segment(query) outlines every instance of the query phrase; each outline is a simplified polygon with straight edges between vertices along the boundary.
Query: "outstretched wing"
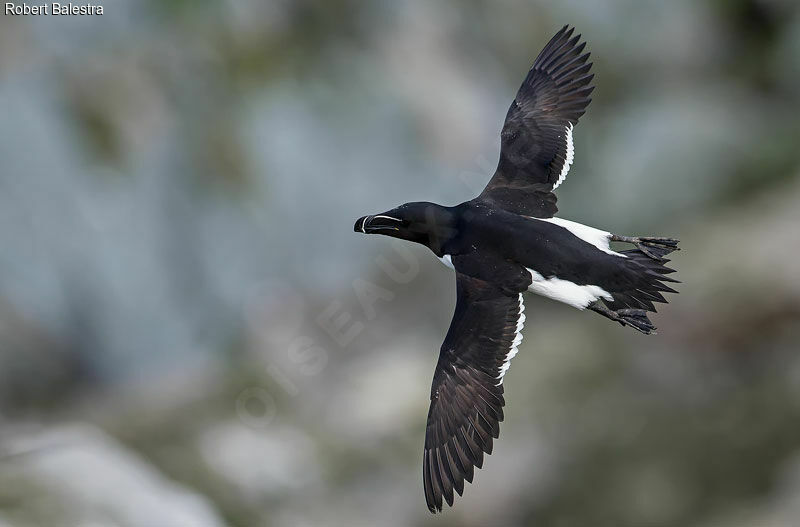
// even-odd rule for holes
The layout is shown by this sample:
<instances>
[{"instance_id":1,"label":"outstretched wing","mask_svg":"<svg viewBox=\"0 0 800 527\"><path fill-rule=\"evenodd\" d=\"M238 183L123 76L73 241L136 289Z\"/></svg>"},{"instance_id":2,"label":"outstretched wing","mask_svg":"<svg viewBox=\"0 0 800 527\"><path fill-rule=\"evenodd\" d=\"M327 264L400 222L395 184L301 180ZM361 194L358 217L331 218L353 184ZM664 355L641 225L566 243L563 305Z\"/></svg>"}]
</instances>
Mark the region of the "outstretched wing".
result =
<instances>
[{"instance_id":1,"label":"outstretched wing","mask_svg":"<svg viewBox=\"0 0 800 527\"><path fill-rule=\"evenodd\" d=\"M431 401L427 422L423 464L423 473L425 496L429 510L434 513L442 509L443 499L452 506L455 492L462 494L465 481L472 482L475 467L482 467L484 453L491 454L493 438L499 437L499 424L503 419L504 402L502 380L522 338L521 332L525 318L522 294L503 292L496 286L457 272L457 301L454 316L441 349L432 384Z\"/></svg>"},{"instance_id":2,"label":"outstretched wing","mask_svg":"<svg viewBox=\"0 0 800 527\"><path fill-rule=\"evenodd\" d=\"M551 192L564 181L573 159L572 130L592 99L588 97L595 87L589 85L594 75L589 73L592 64L587 62L590 53L584 53L585 43L579 43L580 35L572 36L574 29L564 26L548 43L539 54L510 107L501 134L501 153L497 169L481 196L512 212L538 217L551 217L557 212L555 195Z\"/></svg>"}]
</instances>

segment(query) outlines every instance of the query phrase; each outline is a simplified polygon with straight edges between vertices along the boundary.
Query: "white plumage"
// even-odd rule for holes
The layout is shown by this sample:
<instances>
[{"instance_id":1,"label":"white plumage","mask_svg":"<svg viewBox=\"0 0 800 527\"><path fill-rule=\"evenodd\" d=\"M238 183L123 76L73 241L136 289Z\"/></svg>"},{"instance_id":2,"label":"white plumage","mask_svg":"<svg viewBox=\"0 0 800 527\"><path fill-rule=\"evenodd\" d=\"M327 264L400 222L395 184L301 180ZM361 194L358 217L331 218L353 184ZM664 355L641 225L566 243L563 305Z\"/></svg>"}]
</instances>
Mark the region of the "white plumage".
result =
<instances>
[{"instance_id":1,"label":"white plumage","mask_svg":"<svg viewBox=\"0 0 800 527\"><path fill-rule=\"evenodd\" d=\"M522 340L522 332L526 318L524 314L524 305L522 293L519 293L519 314L515 331L515 337L500 369L500 372L498 376L499 381L496 385L501 385L503 382L503 378L510 366L511 359L514 358L518 351L518 347Z\"/></svg>"},{"instance_id":2,"label":"white plumage","mask_svg":"<svg viewBox=\"0 0 800 527\"><path fill-rule=\"evenodd\" d=\"M554 185L552 190L554 191L565 179L569 171L574 158L574 148L572 132L573 128L573 124L569 123L565 129L566 141L566 158L558 179Z\"/></svg>"},{"instance_id":3,"label":"white plumage","mask_svg":"<svg viewBox=\"0 0 800 527\"><path fill-rule=\"evenodd\" d=\"M561 218L552 217L552 218L530 218L534 219L544 221L554 224L569 230L572 234L602 251L609 254L625 258L626 256L610 249L610 243L611 233L606 231Z\"/></svg>"},{"instance_id":4,"label":"white plumage","mask_svg":"<svg viewBox=\"0 0 800 527\"><path fill-rule=\"evenodd\" d=\"M529 268L528 269L533 281L527 290L532 292L567 304L582 310L592 303L600 298L611 301L613 300L612 295L601 287L594 285L579 285L567 280L560 279L554 276L546 278L536 271Z\"/></svg>"}]
</instances>

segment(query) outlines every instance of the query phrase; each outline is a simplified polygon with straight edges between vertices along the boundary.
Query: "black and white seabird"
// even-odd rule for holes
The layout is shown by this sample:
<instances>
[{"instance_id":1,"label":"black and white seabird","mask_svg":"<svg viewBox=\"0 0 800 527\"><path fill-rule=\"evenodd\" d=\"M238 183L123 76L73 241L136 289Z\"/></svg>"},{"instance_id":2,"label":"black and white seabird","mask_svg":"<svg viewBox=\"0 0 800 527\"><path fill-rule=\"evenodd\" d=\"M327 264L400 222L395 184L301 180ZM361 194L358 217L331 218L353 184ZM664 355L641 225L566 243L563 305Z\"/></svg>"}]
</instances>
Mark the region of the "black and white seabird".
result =
<instances>
[{"instance_id":1,"label":"black and white seabird","mask_svg":"<svg viewBox=\"0 0 800 527\"><path fill-rule=\"evenodd\" d=\"M443 500L452 506L455 492L462 495L465 481L472 482L475 467L482 467L484 453L490 454L503 417L503 378L522 338L521 333L525 319L522 292L530 291L584 310L590 310L648 335L655 329L646 312L655 312L654 302L666 303L662 292L676 292L664 283L673 281L665 257L677 248L678 240L667 238L622 236L557 217L555 189L564 182L573 159L573 129L591 101L593 73L580 35L573 36L574 29L566 25L550 40L537 57L509 109L501 134L501 151L498 167L479 197L452 207L424 202L408 203L383 213L359 218L354 225L355 232L381 234L426 245L456 273L457 299L455 312L440 352L433 379L423 458L424 494L431 513L442 510ZM609 242L621 242L634 245L628 250L613 250Z\"/></svg>"}]
</instances>

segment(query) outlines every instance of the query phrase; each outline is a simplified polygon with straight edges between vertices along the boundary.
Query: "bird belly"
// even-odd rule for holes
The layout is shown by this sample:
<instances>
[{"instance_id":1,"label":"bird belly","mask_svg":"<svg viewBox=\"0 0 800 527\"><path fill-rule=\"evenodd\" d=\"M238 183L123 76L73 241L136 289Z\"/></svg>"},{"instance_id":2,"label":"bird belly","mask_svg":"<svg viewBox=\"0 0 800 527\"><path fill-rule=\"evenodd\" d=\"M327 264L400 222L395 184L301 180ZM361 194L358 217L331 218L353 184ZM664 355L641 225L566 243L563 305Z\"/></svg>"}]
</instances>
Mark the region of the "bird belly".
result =
<instances>
[{"instance_id":1,"label":"bird belly","mask_svg":"<svg viewBox=\"0 0 800 527\"><path fill-rule=\"evenodd\" d=\"M612 295L600 286L587 284L581 285L553 276L546 278L533 269L527 268L528 272L531 274L532 282L528 289L528 291L562 302L582 310L592 303L601 298L612 301L613 299Z\"/></svg>"}]
</instances>

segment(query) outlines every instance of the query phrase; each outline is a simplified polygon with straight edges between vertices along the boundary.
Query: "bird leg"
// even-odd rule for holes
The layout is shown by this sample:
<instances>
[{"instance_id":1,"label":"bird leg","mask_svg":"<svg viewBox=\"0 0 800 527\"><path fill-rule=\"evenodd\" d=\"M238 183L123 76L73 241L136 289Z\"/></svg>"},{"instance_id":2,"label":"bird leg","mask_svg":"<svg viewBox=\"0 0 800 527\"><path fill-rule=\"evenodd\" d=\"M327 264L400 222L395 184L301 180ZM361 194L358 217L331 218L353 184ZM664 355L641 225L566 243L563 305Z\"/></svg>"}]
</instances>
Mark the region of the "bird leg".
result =
<instances>
[{"instance_id":1,"label":"bird leg","mask_svg":"<svg viewBox=\"0 0 800 527\"><path fill-rule=\"evenodd\" d=\"M671 238L651 237L631 237L612 234L610 240L634 244L636 248L649 257L661 262L664 258L653 252L648 248L653 248L662 251L671 252L676 250L680 250L678 246L679 241Z\"/></svg>"},{"instance_id":2,"label":"bird leg","mask_svg":"<svg viewBox=\"0 0 800 527\"><path fill-rule=\"evenodd\" d=\"M623 326L629 326L647 335L654 333L656 328L650 321L645 310L641 309L620 309L615 311L610 309L602 302L596 301L588 306L589 309L604 316L605 317L618 322Z\"/></svg>"}]
</instances>

